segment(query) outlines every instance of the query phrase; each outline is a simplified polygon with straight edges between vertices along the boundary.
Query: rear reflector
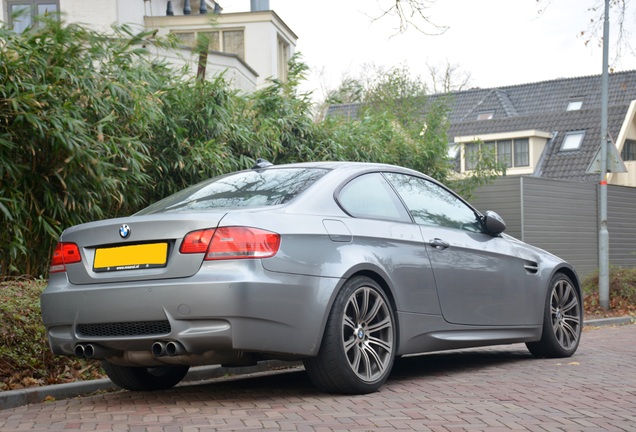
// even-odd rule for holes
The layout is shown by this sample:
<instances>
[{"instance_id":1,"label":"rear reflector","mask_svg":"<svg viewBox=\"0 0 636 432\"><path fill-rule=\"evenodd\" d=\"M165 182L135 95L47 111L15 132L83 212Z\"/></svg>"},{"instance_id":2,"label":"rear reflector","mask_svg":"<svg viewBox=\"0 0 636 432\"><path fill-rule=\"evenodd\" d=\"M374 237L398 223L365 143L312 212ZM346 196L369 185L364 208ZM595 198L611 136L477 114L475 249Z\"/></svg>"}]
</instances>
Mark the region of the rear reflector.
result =
<instances>
[{"instance_id":1,"label":"rear reflector","mask_svg":"<svg viewBox=\"0 0 636 432\"><path fill-rule=\"evenodd\" d=\"M59 242L56 246L53 255L50 268L50 273L62 272L66 271L66 265L74 263L81 262L81 257L78 246L74 243L69 243Z\"/></svg>"},{"instance_id":2,"label":"rear reflector","mask_svg":"<svg viewBox=\"0 0 636 432\"><path fill-rule=\"evenodd\" d=\"M248 227L223 227L223 228L195 231L187 234L180 248L180 253L206 253L204 260L246 259L273 257L278 251L280 244L280 235L266 230Z\"/></svg>"}]
</instances>

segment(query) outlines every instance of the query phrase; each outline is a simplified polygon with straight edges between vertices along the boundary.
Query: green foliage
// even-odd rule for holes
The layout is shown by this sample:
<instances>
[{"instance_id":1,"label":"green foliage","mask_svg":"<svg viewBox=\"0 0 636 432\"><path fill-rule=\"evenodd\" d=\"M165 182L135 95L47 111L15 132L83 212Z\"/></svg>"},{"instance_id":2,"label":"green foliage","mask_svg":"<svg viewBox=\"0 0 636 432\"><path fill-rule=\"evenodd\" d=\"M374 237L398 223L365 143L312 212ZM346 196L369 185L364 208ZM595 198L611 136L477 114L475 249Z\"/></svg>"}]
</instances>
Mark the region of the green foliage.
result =
<instances>
[{"instance_id":1,"label":"green foliage","mask_svg":"<svg viewBox=\"0 0 636 432\"><path fill-rule=\"evenodd\" d=\"M0 202L2 206L0 216L0 262L2 273L43 274L56 238L63 228L80 223L128 212L144 202L140 193L121 194L125 190L137 191L139 185L150 180L143 168L149 161L149 150L143 137L150 124L161 116L161 107L154 93L158 77L168 78L168 70L149 61L144 50L135 46L148 34L133 35L126 27L115 29L115 36L108 37L76 25L65 26L56 20L46 20L41 27L18 35L0 26L3 48L0 52Z\"/></svg>"},{"instance_id":2,"label":"green foliage","mask_svg":"<svg viewBox=\"0 0 636 432\"><path fill-rule=\"evenodd\" d=\"M610 309L619 311L623 314L636 314L636 268L632 267L619 267L611 266L609 270L609 279ZM596 311L600 309L599 298L599 272L595 271L584 278L582 282L582 287L585 298L585 306L587 311Z\"/></svg>"},{"instance_id":3,"label":"green foliage","mask_svg":"<svg viewBox=\"0 0 636 432\"><path fill-rule=\"evenodd\" d=\"M41 322L39 296L46 282L40 280L14 279L9 281L0 282L0 358L0 391L40 385L68 382L80 379L89 379L98 377L102 374L99 363L57 356L53 355L49 348L45 330Z\"/></svg>"},{"instance_id":4,"label":"green foliage","mask_svg":"<svg viewBox=\"0 0 636 432\"><path fill-rule=\"evenodd\" d=\"M145 165L145 172L153 181L141 186L147 203L152 203L188 186L213 176L246 167L247 163L243 163L237 158L230 142L230 136L241 142L240 124L237 128L233 122L234 111L237 97L228 87L221 75L212 81L192 80L180 83L178 87L166 88L157 96L162 110L161 115L149 125L148 150L152 162Z\"/></svg>"}]
</instances>

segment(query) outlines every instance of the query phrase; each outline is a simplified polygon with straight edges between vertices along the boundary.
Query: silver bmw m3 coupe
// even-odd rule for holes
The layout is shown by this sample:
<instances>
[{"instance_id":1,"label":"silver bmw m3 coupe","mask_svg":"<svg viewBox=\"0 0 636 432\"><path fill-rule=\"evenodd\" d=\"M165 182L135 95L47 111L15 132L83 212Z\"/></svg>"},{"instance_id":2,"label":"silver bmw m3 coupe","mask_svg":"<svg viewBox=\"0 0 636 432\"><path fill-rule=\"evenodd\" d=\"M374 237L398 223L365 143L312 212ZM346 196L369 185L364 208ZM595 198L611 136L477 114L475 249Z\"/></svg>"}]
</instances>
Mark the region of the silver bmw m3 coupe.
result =
<instances>
[{"instance_id":1,"label":"silver bmw m3 coupe","mask_svg":"<svg viewBox=\"0 0 636 432\"><path fill-rule=\"evenodd\" d=\"M51 349L55 354L99 359L112 382L128 390L156 390L174 387L194 364L246 365L269 359L302 360L309 377L320 388L329 392L360 394L376 391L385 381L398 355L499 344L525 343L533 356L566 357L576 352L581 336L583 310L579 280L572 266L551 254L503 234L505 223L495 212L480 213L446 187L421 173L390 165L332 162L274 166L261 162L252 169L220 176L193 186L152 205L133 216L87 223L64 230L52 258L49 283L41 297L41 310Z\"/></svg>"}]
</instances>

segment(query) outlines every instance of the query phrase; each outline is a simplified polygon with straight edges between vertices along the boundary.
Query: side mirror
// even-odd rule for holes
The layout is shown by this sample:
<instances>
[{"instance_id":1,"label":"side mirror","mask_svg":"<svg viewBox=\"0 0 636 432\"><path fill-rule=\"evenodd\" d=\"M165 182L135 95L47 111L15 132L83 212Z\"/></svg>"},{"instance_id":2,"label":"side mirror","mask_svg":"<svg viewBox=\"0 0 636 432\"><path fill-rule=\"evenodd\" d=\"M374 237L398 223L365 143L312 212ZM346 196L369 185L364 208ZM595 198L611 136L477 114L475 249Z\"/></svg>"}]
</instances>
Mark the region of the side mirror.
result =
<instances>
[{"instance_id":1,"label":"side mirror","mask_svg":"<svg viewBox=\"0 0 636 432\"><path fill-rule=\"evenodd\" d=\"M488 210L484 213L484 217L483 219L484 225L489 234L493 236L497 236L506 230L506 225L503 219L496 212Z\"/></svg>"}]
</instances>

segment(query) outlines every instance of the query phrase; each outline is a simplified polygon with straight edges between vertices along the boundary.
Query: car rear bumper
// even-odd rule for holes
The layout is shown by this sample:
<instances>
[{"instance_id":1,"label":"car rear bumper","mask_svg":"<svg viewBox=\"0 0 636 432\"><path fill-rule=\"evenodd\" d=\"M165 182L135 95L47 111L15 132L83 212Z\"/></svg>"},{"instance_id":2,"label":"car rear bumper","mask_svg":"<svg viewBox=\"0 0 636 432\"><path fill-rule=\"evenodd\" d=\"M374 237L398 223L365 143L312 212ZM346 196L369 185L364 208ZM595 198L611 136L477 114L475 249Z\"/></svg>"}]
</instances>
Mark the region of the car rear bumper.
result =
<instances>
[{"instance_id":1,"label":"car rear bumper","mask_svg":"<svg viewBox=\"0 0 636 432\"><path fill-rule=\"evenodd\" d=\"M125 283L102 283L91 285L71 285L64 273L52 274L47 287L41 296L42 315L52 351L56 354L74 355L78 344L98 347L94 357L112 359L122 364L155 364L159 362L175 362L197 364L212 364L231 353L264 353L303 357L317 354L328 312L340 279L305 276L271 272L264 269L257 259L206 263L195 276L183 279L140 281ZM167 343L178 342L184 351L179 359L147 358L155 342Z\"/></svg>"}]
</instances>

